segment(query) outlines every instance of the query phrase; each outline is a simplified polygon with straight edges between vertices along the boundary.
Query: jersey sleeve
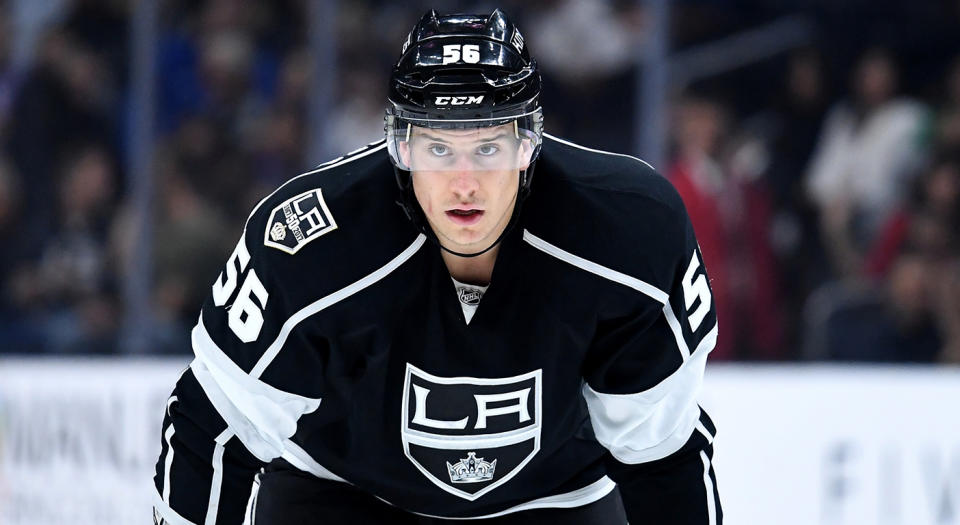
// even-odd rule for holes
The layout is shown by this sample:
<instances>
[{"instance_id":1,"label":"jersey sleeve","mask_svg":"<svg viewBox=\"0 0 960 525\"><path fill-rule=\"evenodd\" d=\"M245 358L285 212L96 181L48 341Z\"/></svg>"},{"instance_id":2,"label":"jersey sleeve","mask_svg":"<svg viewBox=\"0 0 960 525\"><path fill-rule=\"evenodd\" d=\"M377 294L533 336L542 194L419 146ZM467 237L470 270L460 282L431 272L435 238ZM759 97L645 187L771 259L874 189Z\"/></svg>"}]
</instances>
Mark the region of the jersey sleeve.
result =
<instances>
[{"instance_id":1,"label":"jersey sleeve","mask_svg":"<svg viewBox=\"0 0 960 525\"><path fill-rule=\"evenodd\" d=\"M156 465L154 504L154 516L157 523L194 524L241 523L259 469L274 458L282 456L301 416L317 409L320 403L319 393L300 385L272 385L261 376L281 347L297 343L296 338L283 336L285 323L297 310L281 260L263 246L263 230L251 219L239 242L212 285L197 324L190 334L195 358L179 379L168 402L162 428L162 449Z\"/></svg>"},{"instance_id":2,"label":"jersey sleeve","mask_svg":"<svg viewBox=\"0 0 960 525\"><path fill-rule=\"evenodd\" d=\"M689 218L677 197L675 206L659 220L649 224L650 238L645 238L644 268L636 273L646 279L637 281L640 303L628 317L601 324L584 370L585 382L583 389L596 439L609 451L608 473L619 484L630 523L719 524L722 516L712 463L714 425L697 403L707 357L717 341L717 324L710 284Z\"/></svg>"}]
</instances>

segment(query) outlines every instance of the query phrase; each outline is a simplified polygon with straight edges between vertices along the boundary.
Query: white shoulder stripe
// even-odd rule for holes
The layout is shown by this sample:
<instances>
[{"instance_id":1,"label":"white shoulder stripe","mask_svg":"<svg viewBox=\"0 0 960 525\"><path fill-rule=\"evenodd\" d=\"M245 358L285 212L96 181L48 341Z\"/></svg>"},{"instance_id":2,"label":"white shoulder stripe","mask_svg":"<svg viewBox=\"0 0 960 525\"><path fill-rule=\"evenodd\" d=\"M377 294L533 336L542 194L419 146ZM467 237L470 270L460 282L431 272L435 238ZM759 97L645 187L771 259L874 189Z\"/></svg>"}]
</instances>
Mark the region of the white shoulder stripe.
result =
<instances>
[{"instance_id":1,"label":"white shoulder stripe","mask_svg":"<svg viewBox=\"0 0 960 525\"><path fill-rule=\"evenodd\" d=\"M690 355L688 346L683 336L681 327L669 301L669 295L662 290L641 280L598 264L570 253L532 234L525 228L523 236L524 240L536 248L565 262L591 273L634 289L650 297L663 305L662 311L674 337L675 341L683 359L688 359Z\"/></svg>"},{"instance_id":2,"label":"white shoulder stripe","mask_svg":"<svg viewBox=\"0 0 960 525\"><path fill-rule=\"evenodd\" d=\"M258 202L247 218L247 224L261 206L271 197L287 185L300 178L340 166L378 152L386 147L386 141L376 147L369 147L375 143L359 149L346 155L332 160L322 164L316 168L296 176L282 184L272 192Z\"/></svg>"},{"instance_id":3,"label":"white shoulder stripe","mask_svg":"<svg viewBox=\"0 0 960 525\"><path fill-rule=\"evenodd\" d=\"M629 155L601 150L590 148L573 143L546 133L542 134L550 139L572 147L587 151L608 155L624 157L632 159L642 163L643 164L656 171L656 169L649 163L639 158Z\"/></svg>"},{"instance_id":4,"label":"white shoulder stripe","mask_svg":"<svg viewBox=\"0 0 960 525\"><path fill-rule=\"evenodd\" d=\"M682 329L669 301L669 299L663 306L663 312L667 323L671 330L678 348L682 356L683 360L687 360L690 356L690 350L682 333Z\"/></svg>"},{"instance_id":5,"label":"white shoulder stripe","mask_svg":"<svg viewBox=\"0 0 960 525\"><path fill-rule=\"evenodd\" d=\"M536 248L574 266L612 281L629 287L641 292L662 304L666 304L669 298L668 294L654 286L641 280L622 273L598 264L570 253L536 236L525 229L523 233L523 239Z\"/></svg>"},{"instance_id":6,"label":"white shoulder stripe","mask_svg":"<svg viewBox=\"0 0 960 525\"><path fill-rule=\"evenodd\" d=\"M276 338L265 351L249 374L255 378L259 377L280 351L294 327L307 318L363 290L387 276L409 259L422 247L426 240L426 235L419 234L411 245L384 266L350 285L318 300L298 311L285 322Z\"/></svg>"}]
</instances>

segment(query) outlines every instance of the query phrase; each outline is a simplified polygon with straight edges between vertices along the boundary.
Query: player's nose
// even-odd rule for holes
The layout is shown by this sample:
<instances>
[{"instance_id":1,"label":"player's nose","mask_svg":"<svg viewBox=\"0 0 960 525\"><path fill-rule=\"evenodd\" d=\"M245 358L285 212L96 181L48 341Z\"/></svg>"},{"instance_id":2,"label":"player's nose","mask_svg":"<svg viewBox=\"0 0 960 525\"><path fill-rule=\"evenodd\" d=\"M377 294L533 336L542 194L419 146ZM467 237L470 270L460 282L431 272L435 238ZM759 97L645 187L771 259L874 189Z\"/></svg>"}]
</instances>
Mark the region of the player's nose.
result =
<instances>
[{"instance_id":1,"label":"player's nose","mask_svg":"<svg viewBox=\"0 0 960 525\"><path fill-rule=\"evenodd\" d=\"M475 166L468 159L458 158L450 181L450 188L457 197L462 200L472 196L479 190L479 183L476 176L477 170Z\"/></svg>"}]
</instances>

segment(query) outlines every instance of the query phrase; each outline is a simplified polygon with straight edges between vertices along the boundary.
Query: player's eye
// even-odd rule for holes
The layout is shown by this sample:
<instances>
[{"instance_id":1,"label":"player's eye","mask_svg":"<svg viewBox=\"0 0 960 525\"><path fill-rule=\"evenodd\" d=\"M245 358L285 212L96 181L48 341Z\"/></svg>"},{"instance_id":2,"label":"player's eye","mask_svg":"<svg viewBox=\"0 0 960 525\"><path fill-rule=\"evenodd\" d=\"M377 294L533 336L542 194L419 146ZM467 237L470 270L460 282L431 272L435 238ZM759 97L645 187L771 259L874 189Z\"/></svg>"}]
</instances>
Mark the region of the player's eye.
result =
<instances>
[{"instance_id":1,"label":"player's eye","mask_svg":"<svg viewBox=\"0 0 960 525\"><path fill-rule=\"evenodd\" d=\"M500 147L496 144L490 143L488 144L484 144L478 147L476 151L479 155L484 156L491 156L495 154L500 151Z\"/></svg>"},{"instance_id":2,"label":"player's eye","mask_svg":"<svg viewBox=\"0 0 960 525\"><path fill-rule=\"evenodd\" d=\"M450 148L447 146L442 144L434 143L429 146L428 149L432 154L438 157L442 157L446 156L450 154Z\"/></svg>"}]
</instances>

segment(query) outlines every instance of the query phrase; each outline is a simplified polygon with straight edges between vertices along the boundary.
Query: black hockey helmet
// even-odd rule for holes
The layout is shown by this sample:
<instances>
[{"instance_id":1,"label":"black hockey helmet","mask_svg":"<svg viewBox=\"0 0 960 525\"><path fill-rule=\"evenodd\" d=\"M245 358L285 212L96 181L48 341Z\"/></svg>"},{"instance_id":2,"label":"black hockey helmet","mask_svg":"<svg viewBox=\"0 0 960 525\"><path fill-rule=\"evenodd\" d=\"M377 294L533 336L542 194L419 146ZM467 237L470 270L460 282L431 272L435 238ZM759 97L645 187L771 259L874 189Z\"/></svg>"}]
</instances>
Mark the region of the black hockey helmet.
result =
<instances>
[{"instance_id":1,"label":"black hockey helmet","mask_svg":"<svg viewBox=\"0 0 960 525\"><path fill-rule=\"evenodd\" d=\"M410 33L391 75L385 126L390 157L401 170L409 171L409 167L397 152L397 143L409 139L410 126L468 129L516 123L517 133L531 141L532 150L531 161L537 159L543 132L543 116L540 106L540 74L519 31L503 12L498 9L489 15L438 15L436 11L427 11ZM522 180L523 191L529 190L530 180ZM400 180L402 187L410 183L406 180Z\"/></svg>"},{"instance_id":2,"label":"black hockey helmet","mask_svg":"<svg viewBox=\"0 0 960 525\"><path fill-rule=\"evenodd\" d=\"M426 233L431 234L413 196L410 171L423 169L422 165L411 166L412 162L402 154L403 144L411 140L411 132L421 128L461 130L466 133L494 126L504 126L522 146L523 153L516 158L514 167L519 169L518 199L514 214L518 215L520 205L529 192L535 163L542 141L543 117L539 102L541 80L536 61L531 58L523 37L516 27L500 9L488 15L439 15L433 10L427 11L409 34L391 74L385 122L386 139L389 153L396 169L397 181L403 194L401 205L414 222Z\"/></svg>"}]
</instances>

